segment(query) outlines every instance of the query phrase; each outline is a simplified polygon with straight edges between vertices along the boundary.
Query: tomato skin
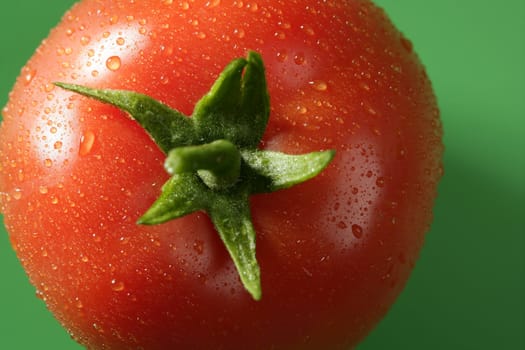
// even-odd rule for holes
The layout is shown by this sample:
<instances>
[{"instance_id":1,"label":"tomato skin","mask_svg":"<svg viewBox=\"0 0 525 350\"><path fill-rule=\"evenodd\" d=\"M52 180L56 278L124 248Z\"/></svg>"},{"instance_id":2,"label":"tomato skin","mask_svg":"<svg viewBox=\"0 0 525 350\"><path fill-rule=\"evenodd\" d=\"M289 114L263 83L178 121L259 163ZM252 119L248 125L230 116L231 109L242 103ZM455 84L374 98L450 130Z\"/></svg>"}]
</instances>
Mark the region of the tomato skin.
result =
<instances>
[{"instance_id":1,"label":"tomato skin","mask_svg":"<svg viewBox=\"0 0 525 350\"><path fill-rule=\"evenodd\" d=\"M4 120L0 128L0 208L13 245L35 288L53 314L80 343L92 349L248 349L344 349L355 346L384 315L403 287L416 260L432 218L431 209L441 172L442 134L436 102L426 73L409 43L391 24L384 13L367 1L324 2L274 1L241 2L237 1L84 1L68 12L24 68L3 111ZM164 155L136 123L119 110L56 88L51 84L59 80L99 88L125 89L145 93L187 114L231 59L244 56L247 50L258 50L264 58L272 107L270 122L262 144L264 148L296 153L336 148L336 159L319 177L289 190L252 197L252 213L257 235L257 256L261 266L263 299L255 303L241 286L236 271L206 214L197 213L159 226L146 227L134 224L157 197L168 175L163 168Z\"/></svg>"}]
</instances>

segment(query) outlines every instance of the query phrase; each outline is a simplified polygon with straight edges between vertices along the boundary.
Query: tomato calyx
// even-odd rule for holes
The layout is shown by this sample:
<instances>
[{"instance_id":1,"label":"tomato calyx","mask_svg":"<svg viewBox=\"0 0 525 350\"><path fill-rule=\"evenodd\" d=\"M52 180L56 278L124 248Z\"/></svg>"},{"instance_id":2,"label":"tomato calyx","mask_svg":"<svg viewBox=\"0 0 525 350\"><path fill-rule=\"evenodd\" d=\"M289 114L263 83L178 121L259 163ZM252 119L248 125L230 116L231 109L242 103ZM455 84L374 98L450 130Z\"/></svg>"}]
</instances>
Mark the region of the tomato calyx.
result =
<instances>
[{"instance_id":1,"label":"tomato calyx","mask_svg":"<svg viewBox=\"0 0 525 350\"><path fill-rule=\"evenodd\" d=\"M262 294L259 265L256 258L255 241L255 231L252 223L249 202L250 195L257 193L267 193L288 188L317 176L331 162L336 152L332 150L322 151L299 155L290 155L258 148L269 119L270 107L264 65L261 56L255 52L249 52L246 58L235 59L225 68L209 91L196 105L190 118L145 95L134 92L121 90L99 90L77 85L54 83L60 87L117 107L125 111L145 129L162 151L166 154L165 169L172 176L163 186L160 196L139 220L138 224L152 225L166 222L197 211L204 211L208 214L227 249L237 269L243 285L255 300L259 300Z\"/></svg>"}]
</instances>

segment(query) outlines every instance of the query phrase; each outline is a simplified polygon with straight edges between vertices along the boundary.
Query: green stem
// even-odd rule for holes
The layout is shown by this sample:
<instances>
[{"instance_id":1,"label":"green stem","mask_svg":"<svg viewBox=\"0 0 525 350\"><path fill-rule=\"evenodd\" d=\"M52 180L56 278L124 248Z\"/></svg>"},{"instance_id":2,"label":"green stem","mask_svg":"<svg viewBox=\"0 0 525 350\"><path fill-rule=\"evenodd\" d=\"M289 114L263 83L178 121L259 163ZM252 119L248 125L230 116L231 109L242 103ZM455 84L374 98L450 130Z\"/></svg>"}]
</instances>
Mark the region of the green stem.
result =
<instances>
[{"instance_id":1,"label":"green stem","mask_svg":"<svg viewBox=\"0 0 525 350\"><path fill-rule=\"evenodd\" d=\"M213 189L224 189L234 184L238 179L240 174L241 160L241 154L235 145L228 141L222 139L204 145L180 147L174 149L169 152L165 164L165 169L172 175L187 172L197 172L206 185Z\"/></svg>"}]
</instances>

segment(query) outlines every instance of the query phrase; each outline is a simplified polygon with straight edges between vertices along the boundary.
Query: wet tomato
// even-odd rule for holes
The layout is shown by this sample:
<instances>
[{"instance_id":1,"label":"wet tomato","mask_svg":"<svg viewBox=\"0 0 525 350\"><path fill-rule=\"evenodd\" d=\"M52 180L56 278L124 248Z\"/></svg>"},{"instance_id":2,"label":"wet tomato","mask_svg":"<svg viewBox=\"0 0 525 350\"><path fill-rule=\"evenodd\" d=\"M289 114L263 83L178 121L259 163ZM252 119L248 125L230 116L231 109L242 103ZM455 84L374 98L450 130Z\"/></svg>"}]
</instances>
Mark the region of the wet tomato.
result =
<instances>
[{"instance_id":1,"label":"wet tomato","mask_svg":"<svg viewBox=\"0 0 525 350\"><path fill-rule=\"evenodd\" d=\"M84 0L73 6L24 67L4 110L0 133L0 207L13 246L40 298L76 340L91 349L345 349L355 346L384 315L402 289L417 258L432 217L431 210L441 172L442 132L436 101L428 78L411 44L391 23L384 12L366 0L332 1L134 1ZM175 170L187 150L212 161L223 158L223 146L232 157L233 176L225 182L215 179L222 162ZM328 157L305 183L282 178L281 173L308 174L320 154ZM242 119L241 127L231 127L231 114ZM166 162L172 155L171 149L183 149L173 163ZM174 202L186 207L175 216ZM227 66L236 80L221 72ZM117 91L123 92L118 99L107 97ZM297 162L294 156L315 155Z\"/></svg>"}]
</instances>

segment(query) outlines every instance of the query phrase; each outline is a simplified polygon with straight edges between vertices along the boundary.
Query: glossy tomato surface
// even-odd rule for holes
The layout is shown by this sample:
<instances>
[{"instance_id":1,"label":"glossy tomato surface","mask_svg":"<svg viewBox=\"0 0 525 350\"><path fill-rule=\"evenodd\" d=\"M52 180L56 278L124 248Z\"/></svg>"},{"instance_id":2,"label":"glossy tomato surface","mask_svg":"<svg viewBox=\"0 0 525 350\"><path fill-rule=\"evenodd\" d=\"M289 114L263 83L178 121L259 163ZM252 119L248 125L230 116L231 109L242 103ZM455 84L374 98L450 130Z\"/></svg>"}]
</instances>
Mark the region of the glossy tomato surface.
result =
<instances>
[{"instance_id":1,"label":"glossy tomato surface","mask_svg":"<svg viewBox=\"0 0 525 350\"><path fill-rule=\"evenodd\" d=\"M141 1L84 0L70 10L23 69L4 109L0 135L0 208L14 248L38 293L51 311L77 341L91 349L344 349L354 347L378 322L401 291L416 260L432 217L431 209L441 173L442 133L437 106L430 82L408 39L395 29L384 12L368 1ZM276 193L252 196L251 203L263 289L262 301L254 301L241 285L235 268L207 215L199 212L165 224L148 227L135 224L157 197L168 176L163 167L165 156L137 123L117 109L54 87L53 82L59 81L99 88L127 89L147 94L188 115L227 63L251 50L258 51L264 59L271 102L271 116L261 147L295 154L335 148L336 158L320 176L296 187Z\"/></svg>"}]
</instances>

